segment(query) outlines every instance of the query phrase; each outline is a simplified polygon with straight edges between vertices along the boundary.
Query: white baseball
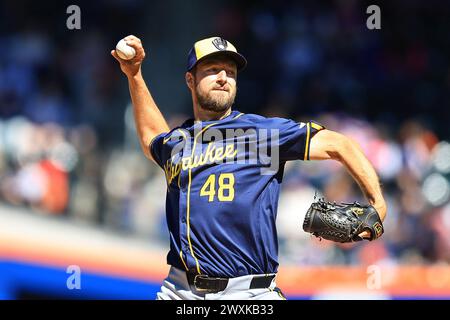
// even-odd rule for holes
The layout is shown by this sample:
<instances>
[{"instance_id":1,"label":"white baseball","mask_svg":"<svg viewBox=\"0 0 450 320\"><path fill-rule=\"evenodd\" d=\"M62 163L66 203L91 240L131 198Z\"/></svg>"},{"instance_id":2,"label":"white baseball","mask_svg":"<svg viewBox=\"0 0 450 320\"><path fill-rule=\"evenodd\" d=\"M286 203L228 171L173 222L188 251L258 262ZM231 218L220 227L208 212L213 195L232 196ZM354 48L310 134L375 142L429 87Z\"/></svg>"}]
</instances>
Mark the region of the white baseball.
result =
<instances>
[{"instance_id":1,"label":"white baseball","mask_svg":"<svg viewBox=\"0 0 450 320\"><path fill-rule=\"evenodd\" d=\"M132 59L136 54L136 52L134 48L128 45L127 44L124 39L123 39L119 41L116 46L116 52L117 54L121 59L128 60Z\"/></svg>"}]
</instances>

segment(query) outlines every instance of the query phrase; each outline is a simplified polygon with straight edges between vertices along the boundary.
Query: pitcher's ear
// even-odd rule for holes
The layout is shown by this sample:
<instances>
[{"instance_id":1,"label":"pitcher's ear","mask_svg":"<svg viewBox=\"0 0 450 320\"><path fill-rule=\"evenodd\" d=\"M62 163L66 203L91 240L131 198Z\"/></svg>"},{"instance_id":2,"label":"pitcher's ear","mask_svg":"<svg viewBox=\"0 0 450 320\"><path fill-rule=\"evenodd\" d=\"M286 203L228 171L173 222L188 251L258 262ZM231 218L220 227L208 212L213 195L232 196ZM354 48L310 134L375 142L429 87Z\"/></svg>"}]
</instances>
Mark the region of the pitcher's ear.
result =
<instances>
[{"instance_id":1,"label":"pitcher's ear","mask_svg":"<svg viewBox=\"0 0 450 320\"><path fill-rule=\"evenodd\" d=\"M194 87L194 77L192 73L190 72L186 72L185 77L186 83L190 90L191 88L191 91Z\"/></svg>"}]
</instances>

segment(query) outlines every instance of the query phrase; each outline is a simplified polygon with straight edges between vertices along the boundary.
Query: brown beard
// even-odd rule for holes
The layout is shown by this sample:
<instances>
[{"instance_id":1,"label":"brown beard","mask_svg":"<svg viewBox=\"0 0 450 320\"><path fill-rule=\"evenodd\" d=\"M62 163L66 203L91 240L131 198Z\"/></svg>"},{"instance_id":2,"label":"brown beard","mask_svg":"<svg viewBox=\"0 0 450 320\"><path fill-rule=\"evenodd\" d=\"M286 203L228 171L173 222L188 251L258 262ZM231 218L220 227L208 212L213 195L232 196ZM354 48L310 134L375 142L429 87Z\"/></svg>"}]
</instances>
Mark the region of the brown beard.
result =
<instances>
[{"instance_id":1,"label":"brown beard","mask_svg":"<svg viewBox=\"0 0 450 320\"><path fill-rule=\"evenodd\" d=\"M236 94L236 90L230 97L221 99L215 98L210 95L209 92L205 94L203 94L196 88L195 87L195 92L197 99L197 100L202 109L214 112L222 112L228 110L234 103L235 98Z\"/></svg>"}]
</instances>

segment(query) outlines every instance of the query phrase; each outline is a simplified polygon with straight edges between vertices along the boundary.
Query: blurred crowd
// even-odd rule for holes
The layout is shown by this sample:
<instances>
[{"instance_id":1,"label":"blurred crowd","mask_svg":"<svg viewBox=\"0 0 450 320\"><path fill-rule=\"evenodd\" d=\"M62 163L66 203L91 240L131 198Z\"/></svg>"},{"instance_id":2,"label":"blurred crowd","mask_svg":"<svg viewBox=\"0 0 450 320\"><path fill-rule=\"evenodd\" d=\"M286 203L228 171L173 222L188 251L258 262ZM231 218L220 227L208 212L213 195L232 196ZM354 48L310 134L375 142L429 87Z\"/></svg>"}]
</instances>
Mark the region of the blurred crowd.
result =
<instances>
[{"instance_id":1,"label":"blurred crowd","mask_svg":"<svg viewBox=\"0 0 450 320\"><path fill-rule=\"evenodd\" d=\"M450 147L449 108L450 76L450 46L445 27L450 16L450 5L443 2L398 1L404 5L382 4L382 30L372 31L365 28L366 12L361 2L349 1L332 2L258 1L239 2L227 1L220 10L211 10L210 20L204 27L233 41L249 61L247 70L239 76L237 110L271 116L282 116L302 121L313 119L358 141L378 172L388 204L385 235L380 240L362 245L338 245L312 238L301 230L303 217L316 192L335 201L364 201L361 193L347 172L334 162L292 162L287 164L279 207L278 225L281 261L300 264L419 263L450 261ZM109 4L81 4L82 12L93 10L83 23L85 30L65 39L67 30L55 29L54 34L48 31L61 21L56 13L43 5L29 8L26 15L15 1L4 1L0 11L0 112L0 202L29 208L36 214L51 215L139 236L166 245L169 240L165 225L165 178L163 172L142 155L136 137L126 84L113 60L105 59L111 46L123 32L114 21L123 17L153 15L145 1L113 1ZM190 98L186 90L183 103L163 112L172 126L180 123L191 114ZM129 23L146 34L148 26L127 18ZM178 43L162 42L170 50L179 50ZM38 16L48 13L46 22L33 19L33 12ZM183 77L181 68L174 77ZM169 90L163 93L170 100Z\"/></svg>"},{"instance_id":2,"label":"blurred crowd","mask_svg":"<svg viewBox=\"0 0 450 320\"><path fill-rule=\"evenodd\" d=\"M448 22L450 18L450 5L440 1L392 1L380 3L381 30L369 30L366 26L366 21L369 16L366 12L367 5L376 3L365 1L346 0L326 1L284 1L246 2L246 11L239 4L220 13L217 25L221 33L237 39L239 47L249 60L248 69L239 79L240 93L239 103L257 114L264 108L264 113L281 112L288 116L298 116L328 112L343 112L383 123L394 128L409 117L416 117L433 127L439 135L450 137L450 131L443 118L450 119L450 39L448 35ZM231 28L225 23L230 20L235 22Z\"/></svg>"}]
</instances>

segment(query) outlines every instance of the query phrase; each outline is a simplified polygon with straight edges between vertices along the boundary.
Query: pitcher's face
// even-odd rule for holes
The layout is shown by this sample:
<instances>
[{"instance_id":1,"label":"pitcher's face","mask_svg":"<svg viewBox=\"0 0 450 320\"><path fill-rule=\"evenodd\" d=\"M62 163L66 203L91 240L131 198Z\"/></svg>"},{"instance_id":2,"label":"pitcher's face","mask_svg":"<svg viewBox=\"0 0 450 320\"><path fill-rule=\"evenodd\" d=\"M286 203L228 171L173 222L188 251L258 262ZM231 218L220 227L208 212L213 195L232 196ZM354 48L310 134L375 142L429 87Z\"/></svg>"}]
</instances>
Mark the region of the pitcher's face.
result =
<instances>
[{"instance_id":1,"label":"pitcher's face","mask_svg":"<svg viewBox=\"0 0 450 320\"><path fill-rule=\"evenodd\" d=\"M237 76L237 68L236 64L232 59L226 58L212 57L198 63L193 71L194 79L194 90L193 90L202 109L215 112L223 112L229 109L233 104L235 99L237 88L236 84Z\"/></svg>"}]
</instances>

